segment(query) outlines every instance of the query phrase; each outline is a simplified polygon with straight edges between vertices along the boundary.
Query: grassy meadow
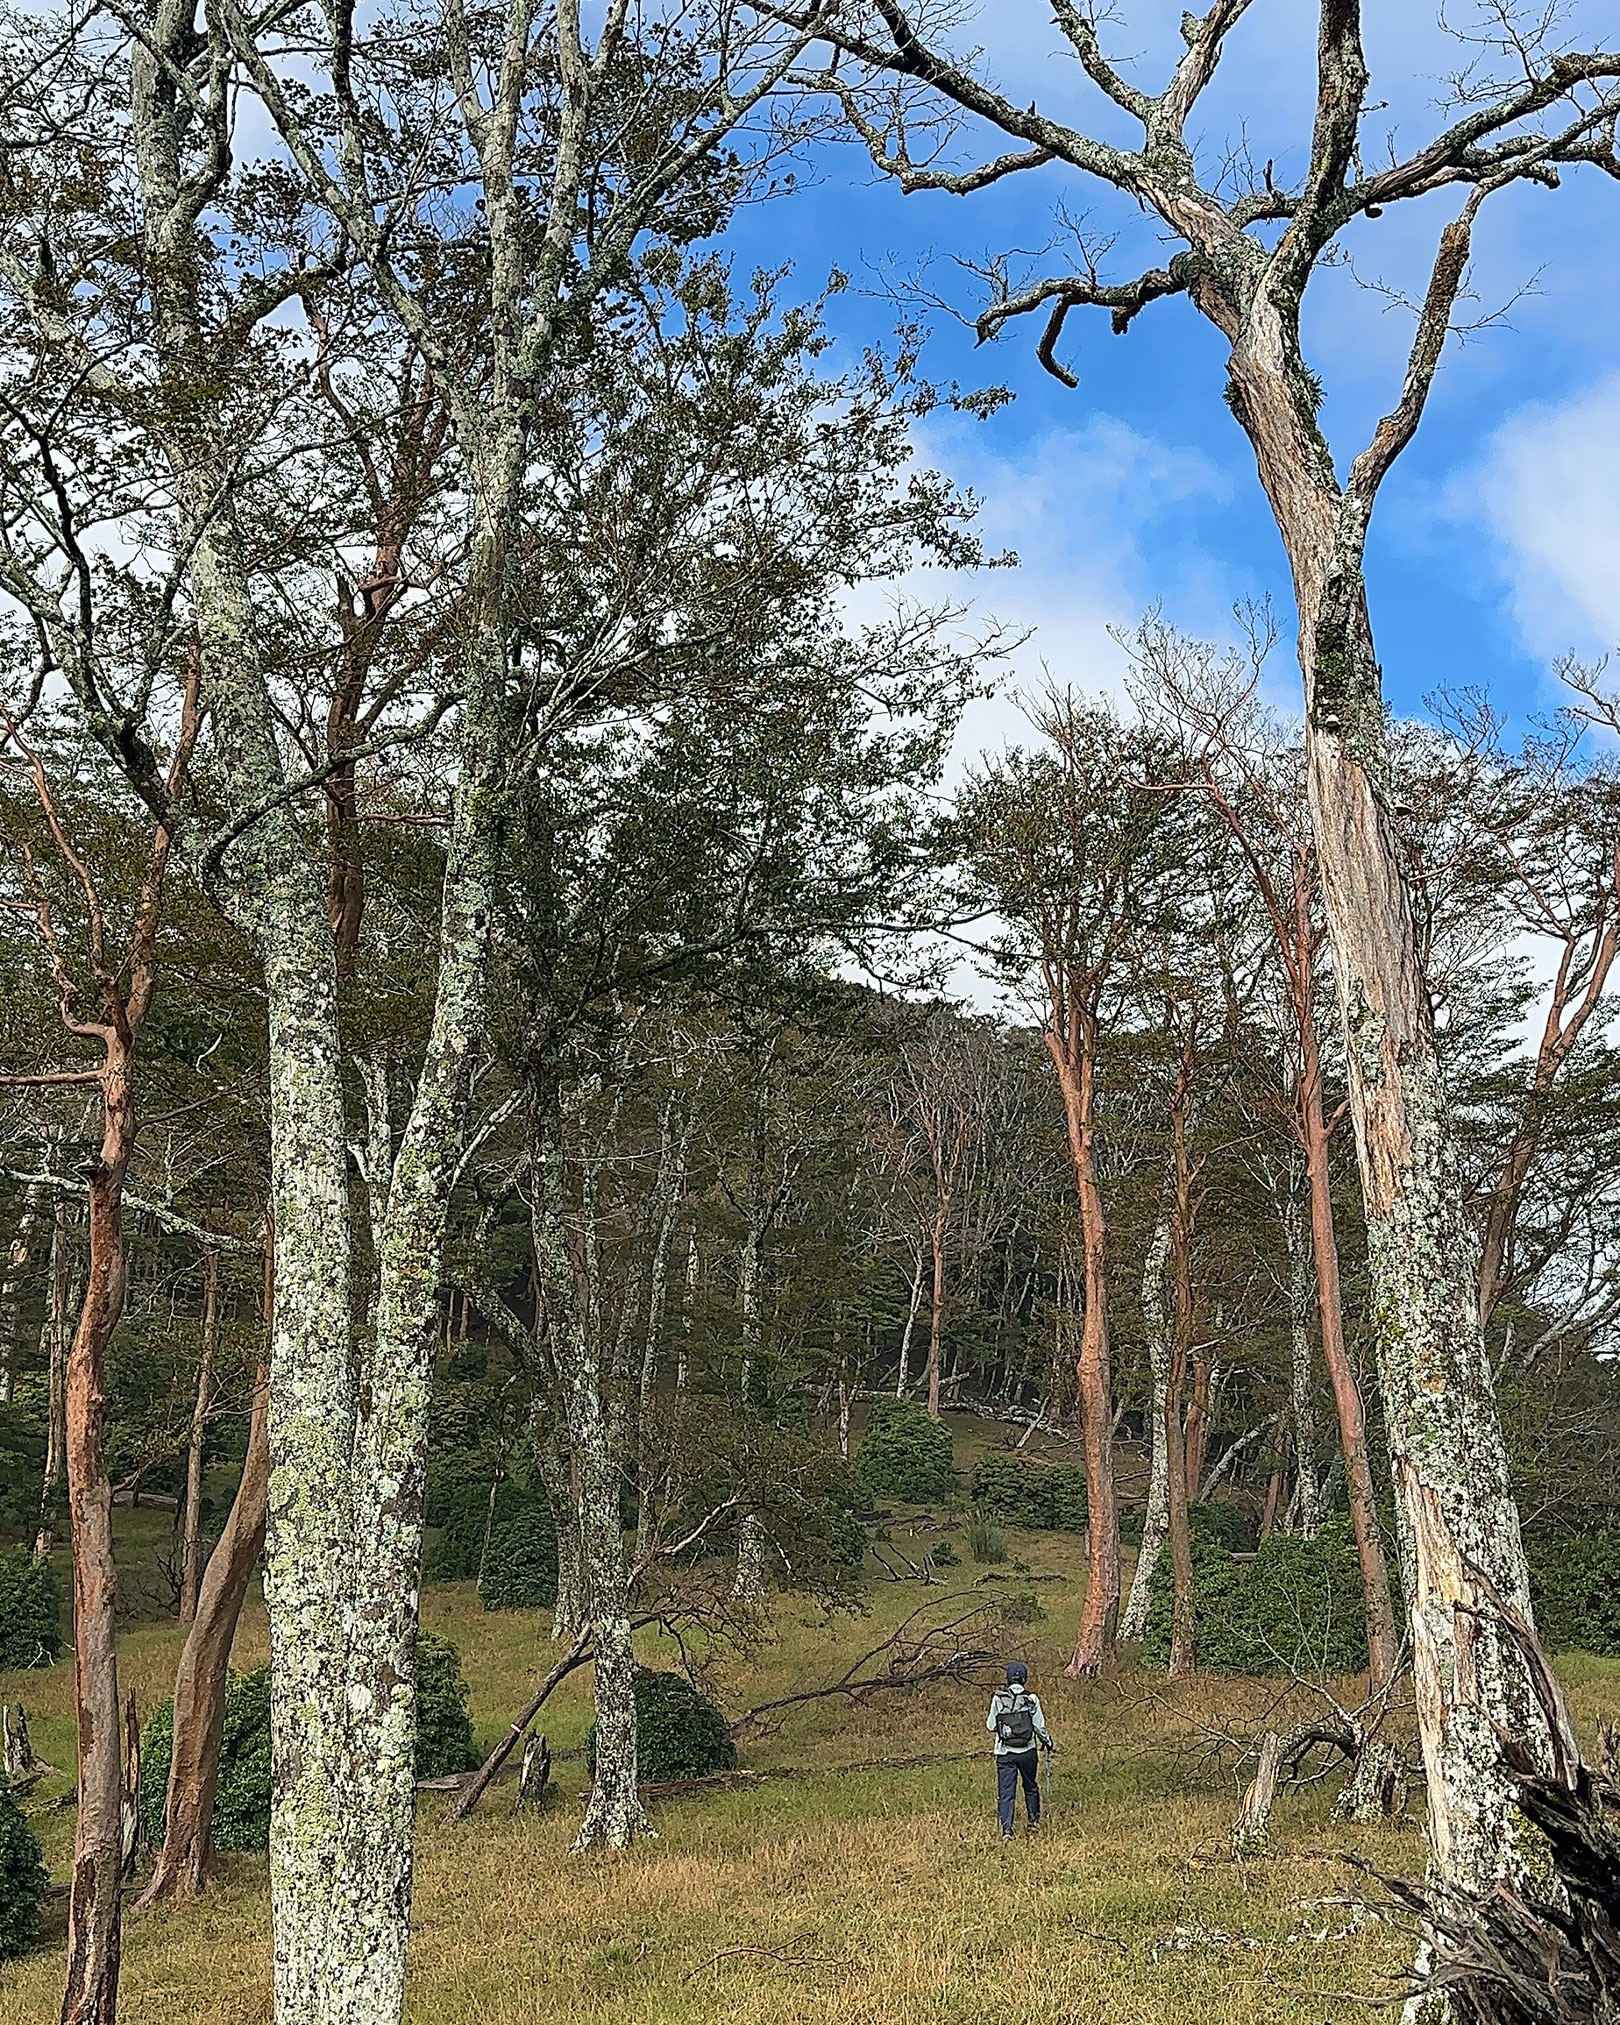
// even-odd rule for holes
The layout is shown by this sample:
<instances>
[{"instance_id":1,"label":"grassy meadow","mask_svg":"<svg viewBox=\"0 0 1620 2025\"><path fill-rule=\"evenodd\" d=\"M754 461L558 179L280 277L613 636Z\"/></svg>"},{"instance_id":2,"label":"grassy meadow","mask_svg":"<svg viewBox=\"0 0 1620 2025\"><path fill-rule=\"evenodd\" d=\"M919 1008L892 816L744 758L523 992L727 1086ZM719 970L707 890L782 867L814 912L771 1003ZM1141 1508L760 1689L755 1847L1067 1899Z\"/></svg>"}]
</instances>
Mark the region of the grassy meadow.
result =
<instances>
[{"instance_id":1,"label":"grassy meadow","mask_svg":"<svg viewBox=\"0 0 1620 2025\"><path fill-rule=\"evenodd\" d=\"M973 1566L962 1512L940 1517L962 1561L930 1596L1033 1590L1048 1616L1007 1635L1007 1656L1025 1656L1060 1744L1044 1831L1005 1847L997 1834L983 1692L954 1684L796 1710L775 1735L741 1740L742 1764L784 1776L654 1803L657 1840L622 1855L569 1855L584 1793L589 1674L567 1681L541 1718L557 1756L552 1803L540 1817L513 1813L511 1786L497 1785L467 1825L446 1826L442 1795L422 1796L408 2017L422 2025L642 2025L725 2019L739 2025L1234 2025L1361 2018L1405 1952L1399 1936L1344 1904L1362 1889L1343 1855L1357 1848L1385 1871L1421 1866L1420 1788L1406 1822L1353 1831L1330 1821L1337 1780L1280 1795L1268 1858L1234 1864L1227 1849L1240 1778L1199 1759L1206 1729L1256 1723L1268 1692L1257 1682L1198 1682L1173 1697L1132 1666L1108 1683L1070 1683L1061 1673L1083 1588L1082 1542L1064 1535L1010 1534L1009 1549L1028 1571ZM224 1884L199 1903L126 1919L121 2015L128 2025L251 2025L270 2019L267 1867L263 1857L233 1856ZM778 1599L767 1638L752 1651L708 1653L712 1684L731 1712L834 1677L924 1598L921 1589L867 1572L864 1615L829 1614L792 1596ZM546 1616L483 1612L470 1584L428 1586L423 1619L460 1644L480 1746L492 1746L552 1655ZM55 1894L34 1953L0 1969L0 2025L40 2025L59 2003L65 1896ZM27 1704L38 1753L64 1769L72 1763L71 1662L42 1673L0 1676L0 1695ZM132 1622L120 1658L144 1712L168 1692L181 1634L171 1622ZM1574 1657L1565 1669L1583 1735L1620 1711L1620 1663ZM44 1780L27 1803L57 1882L65 1879L71 1841L71 1780ZM238 1637L237 1664L256 1664L267 1652L263 1610L253 1605ZM136 1513L124 1528L132 1565L168 1522ZM862 1771L871 1761L932 1756L948 1763ZM644 1658L671 1666L675 1650L648 1639Z\"/></svg>"}]
</instances>

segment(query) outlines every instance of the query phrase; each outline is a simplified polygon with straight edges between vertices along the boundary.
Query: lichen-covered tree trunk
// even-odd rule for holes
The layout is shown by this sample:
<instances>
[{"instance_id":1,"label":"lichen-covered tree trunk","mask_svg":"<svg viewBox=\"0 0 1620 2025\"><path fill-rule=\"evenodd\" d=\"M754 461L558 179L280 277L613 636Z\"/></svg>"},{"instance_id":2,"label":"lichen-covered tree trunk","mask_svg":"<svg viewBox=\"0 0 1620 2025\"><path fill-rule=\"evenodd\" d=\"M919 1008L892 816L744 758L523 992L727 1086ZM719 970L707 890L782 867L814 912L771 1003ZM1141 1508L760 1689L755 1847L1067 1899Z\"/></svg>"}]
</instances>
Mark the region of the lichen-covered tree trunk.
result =
<instances>
[{"instance_id":1,"label":"lichen-covered tree trunk","mask_svg":"<svg viewBox=\"0 0 1620 2025\"><path fill-rule=\"evenodd\" d=\"M552 1634L553 1640L572 1640L588 1616L583 1585L579 1506L570 1454L555 1419L563 1410L558 1398L535 1444L536 1460L557 1536L557 1593Z\"/></svg>"},{"instance_id":2,"label":"lichen-covered tree trunk","mask_svg":"<svg viewBox=\"0 0 1620 2025\"><path fill-rule=\"evenodd\" d=\"M545 1308L546 1330L566 1422L577 1502L582 1591L593 1632L593 1695L596 1723L594 1782L574 1848L581 1850L599 1844L621 1849L651 1830L638 1796L634 1666L624 1542L620 1524L616 1416L605 1395L602 1351L590 1323L595 1306L570 1248L565 1212L564 1155L555 1064L537 1060L530 1067L529 1090L532 1226L536 1272Z\"/></svg>"},{"instance_id":3,"label":"lichen-covered tree trunk","mask_svg":"<svg viewBox=\"0 0 1620 2025\"><path fill-rule=\"evenodd\" d=\"M1118 1515L1113 1466L1113 1407L1110 1353L1106 1222L1096 1156L1095 1121L1096 1022L1080 1013L1076 1049L1067 1048L1055 1030L1045 1036L1064 1102L1068 1139L1080 1210L1085 1296L1077 1374L1085 1458L1087 1497L1087 1586L1074 1647L1066 1672L1075 1676L1097 1675L1112 1660L1118 1628L1121 1570Z\"/></svg>"},{"instance_id":4,"label":"lichen-covered tree trunk","mask_svg":"<svg viewBox=\"0 0 1620 2025\"><path fill-rule=\"evenodd\" d=\"M1152 1579L1168 1537L1169 1521L1167 1412L1170 1363L1170 1346L1163 1299L1163 1277L1170 1244L1170 1221L1162 1216L1155 1227L1143 1271L1142 1299L1151 1377L1151 1404L1148 1418L1151 1448L1150 1476L1141 1543L1119 1635L1127 1641L1141 1640L1146 1629Z\"/></svg>"},{"instance_id":5,"label":"lichen-covered tree trunk","mask_svg":"<svg viewBox=\"0 0 1620 2025\"><path fill-rule=\"evenodd\" d=\"M196 1610L177 1670L173 1702L173 1741L166 1797L164 1840L141 1905L169 1896L192 1897L203 1891L217 1872L212 1832L230 1655L246 1592L264 1540L269 1472L268 1371L262 1365L256 1381L245 1460L235 1498L218 1542L201 1579Z\"/></svg>"},{"instance_id":6,"label":"lichen-covered tree trunk","mask_svg":"<svg viewBox=\"0 0 1620 2025\"><path fill-rule=\"evenodd\" d=\"M1184 1062L1171 1107L1173 1195L1169 1251L1175 1295L1175 1313L1163 1411L1169 1539L1173 1577L1172 1637L1167 1671L1171 1679L1189 1675L1196 1669L1196 1632L1183 1413L1183 1400L1194 1321L1191 1252L1193 1203L1187 1134L1188 1072Z\"/></svg>"},{"instance_id":7,"label":"lichen-covered tree trunk","mask_svg":"<svg viewBox=\"0 0 1620 2025\"><path fill-rule=\"evenodd\" d=\"M113 1548L110 1485L103 1448L106 1355L124 1304L127 1277L120 1201L136 1132L127 1035L110 1034L102 1080L103 1142L89 1172L87 1276L84 1302L67 1358L65 1403L69 1530L72 1550L78 1797L68 1915L67 1968L61 2025L116 2025L121 1943L121 1892L123 1873L123 1767L116 1645L117 1577Z\"/></svg>"},{"instance_id":8,"label":"lichen-covered tree trunk","mask_svg":"<svg viewBox=\"0 0 1620 2025\"><path fill-rule=\"evenodd\" d=\"M1390 421L1341 490L1303 390L1294 299L1262 292L1250 308L1232 355L1233 400L1251 437L1294 577L1304 686L1310 801L1346 1045L1347 1076L1365 1204L1379 1378L1396 1489L1410 1541L1409 1619L1420 1736L1428 1779L1430 1840L1439 1877L1473 1890L1535 1869L1501 1750L1505 1737L1539 1766L1551 1764L1550 1732L1521 1655L1493 1609L1497 1597L1526 1619L1530 1608L1525 1560L1478 1310L1477 1245L1464 1212L1431 1010L1387 789L1384 708L1361 567L1372 497L1404 423Z\"/></svg>"}]
</instances>

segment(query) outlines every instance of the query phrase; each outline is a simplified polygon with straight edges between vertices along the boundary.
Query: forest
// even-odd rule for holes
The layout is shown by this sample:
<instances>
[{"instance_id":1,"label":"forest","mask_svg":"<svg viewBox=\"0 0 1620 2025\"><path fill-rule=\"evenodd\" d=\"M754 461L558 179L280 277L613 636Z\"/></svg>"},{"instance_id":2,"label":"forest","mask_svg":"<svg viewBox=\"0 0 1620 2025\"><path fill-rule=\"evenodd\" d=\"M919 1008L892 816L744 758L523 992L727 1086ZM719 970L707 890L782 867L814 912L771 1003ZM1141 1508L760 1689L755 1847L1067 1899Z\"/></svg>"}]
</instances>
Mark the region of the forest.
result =
<instances>
[{"instance_id":1,"label":"forest","mask_svg":"<svg viewBox=\"0 0 1620 2025\"><path fill-rule=\"evenodd\" d=\"M1381 2004L1425 2025L1594 2025L1620 2010L1620 682L1571 619L1531 693L1458 648L1394 693L1376 641L1412 638L1377 504L1423 599L1446 597L1395 474L1457 416L1453 338L1527 343L1479 294L1477 236L1530 197L1557 319L1561 267L1609 275L1596 344L1611 374L1620 45L1607 7L1462 3L1433 28L1451 68L1424 71L1382 5L1060 0L306 0L8 5L0 88L0 2025L385 2025L437 2021L1339 2021ZM1075 401L1102 346L1149 349L1142 411L1210 410L1271 563L1229 572L1213 605L1167 567L1108 619L1105 663L1019 604L1020 549L1087 520L1081 435L1071 509L1026 489L1009 547L974 478L1034 399ZM1376 294L1399 348L1368 422L1334 387L1326 292ZM935 257L946 201L992 251ZM1405 293L1368 277L1380 230L1417 277ZM862 251L900 215L934 264ZM1271 75L1275 16L1309 31Z\"/></svg>"}]
</instances>

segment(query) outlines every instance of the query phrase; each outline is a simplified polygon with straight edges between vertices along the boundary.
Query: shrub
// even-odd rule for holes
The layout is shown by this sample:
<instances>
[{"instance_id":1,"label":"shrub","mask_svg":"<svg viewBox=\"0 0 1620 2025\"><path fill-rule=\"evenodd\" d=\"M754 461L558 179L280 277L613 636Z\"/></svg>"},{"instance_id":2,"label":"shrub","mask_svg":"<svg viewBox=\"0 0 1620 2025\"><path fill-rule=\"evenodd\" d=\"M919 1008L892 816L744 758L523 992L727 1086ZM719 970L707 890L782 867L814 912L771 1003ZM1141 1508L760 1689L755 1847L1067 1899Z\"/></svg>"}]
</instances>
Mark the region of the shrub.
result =
<instances>
[{"instance_id":1,"label":"shrub","mask_svg":"<svg viewBox=\"0 0 1620 2025\"><path fill-rule=\"evenodd\" d=\"M932 1547L930 1557L934 1564L938 1566L947 1567L959 1565L959 1557L949 1540L941 1540Z\"/></svg>"},{"instance_id":2,"label":"shrub","mask_svg":"<svg viewBox=\"0 0 1620 2025\"><path fill-rule=\"evenodd\" d=\"M418 1637L416 1772L417 1778L440 1778L476 1769L481 1761L475 1746L459 1649L452 1641L424 1630Z\"/></svg>"},{"instance_id":3,"label":"shrub","mask_svg":"<svg viewBox=\"0 0 1620 2025\"><path fill-rule=\"evenodd\" d=\"M969 1524L967 1536L970 1555L974 1562L983 1565L997 1565L1007 1561L1007 1547L1005 1537L1001 1530L980 1516Z\"/></svg>"},{"instance_id":4,"label":"shrub","mask_svg":"<svg viewBox=\"0 0 1620 2025\"><path fill-rule=\"evenodd\" d=\"M640 1783L657 1783L702 1777L736 1768L737 1752L719 1707L684 1675L636 1667L633 1679L637 1727L637 1778ZM587 1765L594 1778L596 1730L593 1724L587 1742Z\"/></svg>"},{"instance_id":5,"label":"shrub","mask_svg":"<svg viewBox=\"0 0 1620 2025\"><path fill-rule=\"evenodd\" d=\"M1353 1542L1346 1524L1335 1521L1323 1526L1314 1540L1273 1535L1250 1561L1238 1561L1209 1538L1193 1541L1193 1603L1199 1667L1211 1672L1258 1676L1295 1672L1305 1675L1347 1673L1364 1669L1368 1663L1362 1590ZM1168 1664L1173 1614L1173 1574L1168 1547L1154 1569L1143 1657L1149 1664Z\"/></svg>"},{"instance_id":6,"label":"shrub","mask_svg":"<svg viewBox=\"0 0 1620 2025\"><path fill-rule=\"evenodd\" d=\"M502 1482L496 1492L493 1521L490 1512L490 1482L487 1475L482 1482L469 1479L447 1484L436 1501L439 1531L424 1562L424 1576L433 1580L472 1580L478 1576L486 1525L490 1526L492 1541L494 1529L521 1516L535 1501L524 1487L509 1479Z\"/></svg>"},{"instance_id":7,"label":"shrub","mask_svg":"<svg viewBox=\"0 0 1620 2025\"><path fill-rule=\"evenodd\" d=\"M60 1599L54 1575L48 1563L37 1559L25 1548L0 1555L0 1670L23 1670L55 1661L61 1646Z\"/></svg>"},{"instance_id":8,"label":"shrub","mask_svg":"<svg viewBox=\"0 0 1620 2025\"><path fill-rule=\"evenodd\" d=\"M1241 1502L1212 1502L1194 1503L1189 1509L1189 1528L1194 1537L1209 1540L1231 1553L1255 1552L1259 1544L1259 1521L1251 1508Z\"/></svg>"},{"instance_id":9,"label":"shrub","mask_svg":"<svg viewBox=\"0 0 1620 2025\"><path fill-rule=\"evenodd\" d=\"M1007 1451L989 1451L978 1460L971 1481L971 1496L983 1516L998 1523L1034 1530L1084 1531L1088 1521L1084 1470L1076 1465L1045 1465Z\"/></svg>"},{"instance_id":10,"label":"shrub","mask_svg":"<svg viewBox=\"0 0 1620 2025\"><path fill-rule=\"evenodd\" d=\"M557 1534L550 1510L542 1501L524 1503L512 1517L492 1527L479 1596L485 1610L550 1607L557 1601L558 1579Z\"/></svg>"},{"instance_id":11,"label":"shrub","mask_svg":"<svg viewBox=\"0 0 1620 2025\"><path fill-rule=\"evenodd\" d=\"M7 1781L0 1776L0 1961L21 1955L32 1943L38 1931L40 1901L48 1881L37 1840Z\"/></svg>"},{"instance_id":12,"label":"shrub","mask_svg":"<svg viewBox=\"0 0 1620 2025\"><path fill-rule=\"evenodd\" d=\"M270 1697L268 1666L242 1674L232 1673L228 1679L212 1832L215 1845L222 1850L265 1850L268 1846L271 1781ZM142 1734L138 1809L143 1830L154 1847L163 1839L166 1793L173 1747L173 1699L161 1703L149 1719Z\"/></svg>"},{"instance_id":13,"label":"shrub","mask_svg":"<svg viewBox=\"0 0 1620 2025\"><path fill-rule=\"evenodd\" d=\"M886 1399L875 1404L857 1456L856 1471L862 1485L870 1495L895 1497L909 1503L930 1504L949 1495L953 1485L954 1455L951 1435L943 1425L932 1420L924 1409L905 1401Z\"/></svg>"},{"instance_id":14,"label":"shrub","mask_svg":"<svg viewBox=\"0 0 1620 2025\"><path fill-rule=\"evenodd\" d=\"M1533 1544L1530 1557L1532 1595L1537 1628L1544 1643L1553 1651L1580 1649L1599 1655L1620 1656L1620 1532L1605 1531L1581 1537Z\"/></svg>"},{"instance_id":15,"label":"shrub","mask_svg":"<svg viewBox=\"0 0 1620 2025\"><path fill-rule=\"evenodd\" d=\"M1045 1621L1047 1614L1039 1597L1035 1592L1027 1590L1009 1596L1002 1601L1001 1610L1003 1621L1010 1626L1022 1626Z\"/></svg>"}]
</instances>

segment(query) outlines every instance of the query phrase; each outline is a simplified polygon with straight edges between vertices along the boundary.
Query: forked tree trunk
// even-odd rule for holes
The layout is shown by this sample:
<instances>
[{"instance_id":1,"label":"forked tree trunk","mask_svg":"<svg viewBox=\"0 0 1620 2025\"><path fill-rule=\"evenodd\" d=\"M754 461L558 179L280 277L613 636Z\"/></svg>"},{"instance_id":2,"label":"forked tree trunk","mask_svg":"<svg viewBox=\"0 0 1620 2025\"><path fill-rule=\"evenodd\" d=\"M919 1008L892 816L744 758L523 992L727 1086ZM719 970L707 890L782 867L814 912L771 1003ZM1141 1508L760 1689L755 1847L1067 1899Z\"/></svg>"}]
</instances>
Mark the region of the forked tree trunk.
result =
<instances>
[{"instance_id":1,"label":"forked tree trunk","mask_svg":"<svg viewBox=\"0 0 1620 2025\"><path fill-rule=\"evenodd\" d=\"M582 1574L579 1501L575 1491L573 1469L568 1450L555 1425L555 1414L562 1410L560 1398L553 1406L553 1421L535 1445L536 1459L557 1538L557 1593L552 1634L553 1641L572 1641L587 1617Z\"/></svg>"},{"instance_id":2,"label":"forked tree trunk","mask_svg":"<svg viewBox=\"0 0 1620 2025\"><path fill-rule=\"evenodd\" d=\"M200 1583L196 1612L177 1669L173 1702L173 1741L165 1808L164 1840L141 1906L168 1896L191 1897L201 1893L218 1872L212 1834L230 1657L240 1615L264 1539L269 1478L268 1371L262 1364L256 1379L244 1467L230 1513Z\"/></svg>"},{"instance_id":3,"label":"forked tree trunk","mask_svg":"<svg viewBox=\"0 0 1620 2025\"><path fill-rule=\"evenodd\" d=\"M116 1644L117 1578L113 1549L110 1484L103 1449L106 1354L124 1304L127 1281L120 1200L136 1132L127 1035L109 1038L102 1087L104 1114L101 1150L89 1169L87 1278L84 1302L68 1355L66 1377L66 1454L74 1603L75 1693L79 1774L62 2025L116 2025L121 1940L123 1766Z\"/></svg>"},{"instance_id":4,"label":"forked tree trunk","mask_svg":"<svg viewBox=\"0 0 1620 2025\"><path fill-rule=\"evenodd\" d=\"M1112 1452L1113 1418L1109 1331L1106 1223L1096 1157L1095 1126L1096 1020L1085 1012L1076 1018L1078 1049L1065 1048L1059 1035L1049 1027L1045 1040L1059 1080L1080 1211L1085 1297L1077 1375L1085 1458L1088 1513L1087 1544L1087 1586L1073 1652L1066 1671L1073 1676L1094 1676L1112 1661L1117 1636L1121 1580L1120 1540Z\"/></svg>"},{"instance_id":5,"label":"forked tree trunk","mask_svg":"<svg viewBox=\"0 0 1620 2025\"><path fill-rule=\"evenodd\" d=\"M188 1448L187 1486L183 1510L182 1545L181 1622L190 1625L196 1618L200 1580L200 1511L202 1498L203 1460L208 1410L212 1394L214 1360L216 1348L219 1256L216 1249L210 1249L206 1255L204 1309L197 1389Z\"/></svg>"},{"instance_id":6,"label":"forked tree trunk","mask_svg":"<svg viewBox=\"0 0 1620 2025\"><path fill-rule=\"evenodd\" d=\"M903 1400L910 1390L909 1367L910 1349L921 1302L923 1279L923 1262L919 1251L911 1283L910 1299L900 1345L895 1397Z\"/></svg>"},{"instance_id":7,"label":"forked tree trunk","mask_svg":"<svg viewBox=\"0 0 1620 2025\"><path fill-rule=\"evenodd\" d=\"M1152 1387L1149 1421L1151 1449L1150 1479L1140 1547L1120 1633L1127 1641L1141 1640L1146 1630L1153 1576L1168 1537L1169 1515L1167 1413L1171 1352L1164 1305L1163 1278L1170 1245L1170 1220L1162 1216L1156 1225L1144 1267L1142 1296Z\"/></svg>"}]
</instances>

